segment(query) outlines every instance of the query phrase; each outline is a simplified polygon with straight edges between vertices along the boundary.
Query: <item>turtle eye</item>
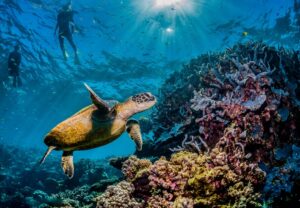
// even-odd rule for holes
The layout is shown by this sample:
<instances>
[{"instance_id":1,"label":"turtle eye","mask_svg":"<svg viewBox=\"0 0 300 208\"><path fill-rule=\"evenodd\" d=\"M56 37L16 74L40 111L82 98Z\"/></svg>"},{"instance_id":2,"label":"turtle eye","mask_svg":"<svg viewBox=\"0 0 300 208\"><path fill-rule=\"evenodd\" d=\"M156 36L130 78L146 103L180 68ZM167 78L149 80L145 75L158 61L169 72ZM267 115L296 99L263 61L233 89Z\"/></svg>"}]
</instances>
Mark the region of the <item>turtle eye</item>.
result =
<instances>
[{"instance_id":1,"label":"turtle eye","mask_svg":"<svg viewBox=\"0 0 300 208\"><path fill-rule=\"evenodd\" d=\"M126 130L127 133L129 133L131 129L131 127L127 127Z\"/></svg>"},{"instance_id":2,"label":"turtle eye","mask_svg":"<svg viewBox=\"0 0 300 208\"><path fill-rule=\"evenodd\" d=\"M147 93L145 93L145 96L150 99L154 97L150 94L148 93Z\"/></svg>"}]
</instances>

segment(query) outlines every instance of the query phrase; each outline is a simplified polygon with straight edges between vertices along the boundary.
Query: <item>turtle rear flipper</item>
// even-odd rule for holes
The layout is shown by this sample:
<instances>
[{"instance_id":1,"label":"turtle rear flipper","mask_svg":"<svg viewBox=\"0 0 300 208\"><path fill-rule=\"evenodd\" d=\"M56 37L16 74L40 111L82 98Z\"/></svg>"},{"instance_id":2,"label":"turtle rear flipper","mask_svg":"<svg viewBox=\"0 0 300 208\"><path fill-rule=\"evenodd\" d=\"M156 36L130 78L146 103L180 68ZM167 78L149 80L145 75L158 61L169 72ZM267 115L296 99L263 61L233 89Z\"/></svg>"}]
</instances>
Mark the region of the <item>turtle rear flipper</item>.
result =
<instances>
[{"instance_id":1,"label":"turtle rear flipper","mask_svg":"<svg viewBox=\"0 0 300 208\"><path fill-rule=\"evenodd\" d=\"M74 173L73 155L73 151L64 151L62 156L61 165L62 168L64 172L69 178L70 180L73 177Z\"/></svg>"},{"instance_id":2,"label":"turtle rear flipper","mask_svg":"<svg viewBox=\"0 0 300 208\"><path fill-rule=\"evenodd\" d=\"M143 142L142 137L140 126L138 121L134 120L128 120L126 126L126 130L129 134L132 140L134 140L135 143L138 151L141 151L142 149Z\"/></svg>"},{"instance_id":3,"label":"turtle rear flipper","mask_svg":"<svg viewBox=\"0 0 300 208\"><path fill-rule=\"evenodd\" d=\"M40 164L42 164L50 153L52 153L50 152L56 148L55 146L49 146L43 157L40 161Z\"/></svg>"}]
</instances>

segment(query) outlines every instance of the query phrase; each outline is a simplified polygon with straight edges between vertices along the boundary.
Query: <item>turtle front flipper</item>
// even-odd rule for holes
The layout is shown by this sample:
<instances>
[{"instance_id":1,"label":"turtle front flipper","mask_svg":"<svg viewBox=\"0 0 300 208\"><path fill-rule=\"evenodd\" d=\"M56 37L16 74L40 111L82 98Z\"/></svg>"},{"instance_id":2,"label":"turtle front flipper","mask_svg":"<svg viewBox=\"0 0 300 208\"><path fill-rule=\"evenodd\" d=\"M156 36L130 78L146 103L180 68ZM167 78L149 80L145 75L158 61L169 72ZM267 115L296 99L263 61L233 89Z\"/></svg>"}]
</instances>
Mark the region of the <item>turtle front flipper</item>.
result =
<instances>
[{"instance_id":1,"label":"turtle front flipper","mask_svg":"<svg viewBox=\"0 0 300 208\"><path fill-rule=\"evenodd\" d=\"M97 108L99 111L100 112L105 115L106 114L108 114L111 110L108 104L97 95L86 83L84 83L85 87L86 87L90 94L91 99L93 103Z\"/></svg>"},{"instance_id":2,"label":"turtle front flipper","mask_svg":"<svg viewBox=\"0 0 300 208\"><path fill-rule=\"evenodd\" d=\"M132 140L134 140L135 143L137 147L137 150L140 151L142 150L142 146L143 144L141 131L140 126L138 121L134 120L128 120L126 126L126 130L129 134Z\"/></svg>"},{"instance_id":3,"label":"turtle front flipper","mask_svg":"<svg viewBox=\"0 0 300 208\"><path fill-rule=\"evenodd\" d=\"M62 156L61 165L62 168L64 172L69 178L70 180L73 177L74 173L73 155L73 151L64 151Z\"/></svg>"}]
</instances>

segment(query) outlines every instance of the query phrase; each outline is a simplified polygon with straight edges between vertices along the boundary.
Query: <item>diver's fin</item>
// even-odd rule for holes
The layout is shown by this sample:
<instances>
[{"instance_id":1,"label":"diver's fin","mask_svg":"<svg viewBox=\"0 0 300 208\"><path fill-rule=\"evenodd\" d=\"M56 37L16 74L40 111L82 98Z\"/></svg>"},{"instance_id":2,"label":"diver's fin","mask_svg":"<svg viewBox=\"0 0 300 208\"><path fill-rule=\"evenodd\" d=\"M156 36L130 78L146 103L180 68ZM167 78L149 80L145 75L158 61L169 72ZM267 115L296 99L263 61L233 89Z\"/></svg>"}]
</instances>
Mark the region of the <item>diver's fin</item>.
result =
<instances>
[{"instance_id":1,"label":"diver's fin","mask_svg":"<svg viewBox=\"0 0 300 208\"><path fill-rule=\"evenodd\" d=\"M143 142L142 137L140 126L138 121L134 120L128 120L126 124L126 130L129 134L132 140L134 140L135 143L138 151L141 151L142 149Z\"/></svg>"},{"instance_id":2,"label":"diver's fin","mask_svg":"<svg viewBox=\"0 0 300 208\"><path fill-rule=\"evenodd\" d=\"M110 111L111 110L108 104L97 95L86 83L84 83L85 87L86 87L90 94L91 99L93 103L98 109L101 113L106 114L108 114Z\"/></svg>"},{"instance_id":3,"label":"diver's fin","mask_svg":"<svg viewBox=\"0 0 300 208\"><path fill-rule=\"evenodd\" d=\"M61 166L64 172L69 178L70 180L73 177L74 173L73 155L73 151L64 151L62 157L61 162Z\"/></svg>"},{"instance_id":4,"label":"diver's fin","mask_svg":"<svg viewBox=\"0 0 300 208\"><path fill-rule=\"evenodd\" d=\"M54 146L49 146L43 157L40 161L40 165L41 164L45 161L46 158L51 152L53 150L57 147Z\"/></svg>"}]
</instances>

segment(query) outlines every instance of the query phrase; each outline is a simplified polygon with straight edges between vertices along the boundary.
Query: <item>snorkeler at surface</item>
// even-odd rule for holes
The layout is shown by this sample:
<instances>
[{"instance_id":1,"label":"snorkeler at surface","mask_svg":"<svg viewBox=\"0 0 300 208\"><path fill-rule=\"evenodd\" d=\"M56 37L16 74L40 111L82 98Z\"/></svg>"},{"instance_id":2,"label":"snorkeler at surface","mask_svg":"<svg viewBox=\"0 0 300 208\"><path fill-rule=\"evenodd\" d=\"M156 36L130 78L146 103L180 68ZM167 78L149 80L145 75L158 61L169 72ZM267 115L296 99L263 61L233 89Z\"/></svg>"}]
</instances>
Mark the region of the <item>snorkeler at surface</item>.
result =
<instances>
[{"instance_id":1,"label":"snorkeler at surface","mask_svg":"<svg viewBox=\"0 0 300 208\"><path fill-rule=\"evenodd\" d=\"M67 60L68 56L68 55L65 49L64 42L64 38L66 38L69 42L73 49L75 54L75 63L79 64L79 61L77 48L73 40L73 34L75 30L75 26L73 18L74 12L72 9L72 5L71 2L65 5L60 11L57 17L57 22L55 30L55 36L57 33L57 29L58 31L58 36L60 47L62 51L65 60Z\"/></svg>"},{"instance_id":2,"label":"snorkeler at surface","mask_svg":"<svg viewBox=\"0 0 300 208\"><path fill-rule=\"evenodd\" d=\"M8 70L9 76L13 77L13 87L20 87L22 84L19 74L19 66L21 62L21 55L20 51L21 49L19 45L18 44L14 46L14 51L13 51L9 54L8 63Z\"/></svg>"}]
</instances>

